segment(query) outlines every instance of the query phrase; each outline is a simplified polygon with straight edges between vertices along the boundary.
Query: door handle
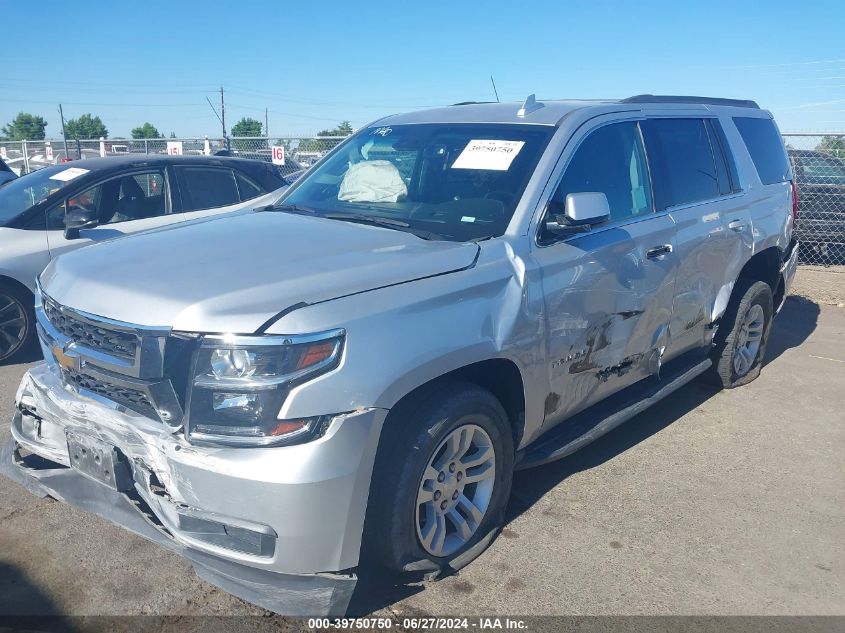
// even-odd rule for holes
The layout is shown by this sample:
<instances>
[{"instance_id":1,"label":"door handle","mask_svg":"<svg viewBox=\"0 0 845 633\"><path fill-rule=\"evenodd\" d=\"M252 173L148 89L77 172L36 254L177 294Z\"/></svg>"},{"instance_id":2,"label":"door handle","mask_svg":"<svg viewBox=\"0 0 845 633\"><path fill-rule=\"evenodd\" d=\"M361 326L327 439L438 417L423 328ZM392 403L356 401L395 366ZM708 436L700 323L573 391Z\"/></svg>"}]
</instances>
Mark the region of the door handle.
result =
<instances>
[{"instance_id":1,"label":"door handle","mask_svg":"<svg viewBox=\"0 0 845 633\"><path fill-rule=\"evenodd\" d=\"M672 246L669 244L665 244L663 245L659 245L651 248L646 251L646 257L650 259L662 259L664 255L672 252Z\"/></svg>"},{"instance_id":2,"label":"door handle","mask_svg":"<svg viewBox=\"0 0 845 633\"><path fill-rule=\"evenodd\" d=\"M728 224L728 228L733 231L738 232L743 231L745 227L744 223L740 220L733 220Z\"/></svg>"}]
</instances>

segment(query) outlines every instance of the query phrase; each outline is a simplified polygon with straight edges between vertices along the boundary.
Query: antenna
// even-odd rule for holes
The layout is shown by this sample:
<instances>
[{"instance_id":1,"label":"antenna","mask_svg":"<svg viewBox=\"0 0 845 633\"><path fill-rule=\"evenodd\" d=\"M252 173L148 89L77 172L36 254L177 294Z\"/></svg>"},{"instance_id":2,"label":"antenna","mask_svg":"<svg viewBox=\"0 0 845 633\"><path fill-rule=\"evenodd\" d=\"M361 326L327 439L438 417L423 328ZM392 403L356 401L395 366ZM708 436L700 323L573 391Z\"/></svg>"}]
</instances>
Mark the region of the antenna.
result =
<instances>
[{"instance_id":1,"label":"antenna","mask_svg":"<svg viewBox=\"0 0 845 633\"><path fill-rule=\"evenodd\" d=\"M491 82L496 98L497 103L501 102L500 101L498 93L496 87L495 82L492 75L490 77Z\"/></svg>"},{"instance_id":2,"label":"antenna","mask_svg":"<svg viewBox=\"0 0 845 633\"><path fill-rule=\"evenodd\" d=\"M535 94L531 93L526 99L522 106L517 113L517 117L524 117L532 112L544 107L544 103L536 101Z\"/></svg>"}]
</instances>

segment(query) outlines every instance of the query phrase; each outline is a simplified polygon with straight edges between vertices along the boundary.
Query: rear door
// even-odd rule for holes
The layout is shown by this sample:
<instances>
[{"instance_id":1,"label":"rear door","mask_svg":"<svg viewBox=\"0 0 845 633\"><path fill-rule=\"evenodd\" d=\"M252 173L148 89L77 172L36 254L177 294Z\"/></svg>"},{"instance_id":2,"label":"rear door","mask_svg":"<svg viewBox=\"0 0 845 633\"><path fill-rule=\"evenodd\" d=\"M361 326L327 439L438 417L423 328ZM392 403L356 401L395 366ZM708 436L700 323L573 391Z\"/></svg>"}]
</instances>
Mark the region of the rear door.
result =
<instances>
[{"instance_id":1,"label":"rear door","mask_svg":"<svg viewBox=\"0 0 845 633\"><path fill-rule=\"evenodd\" d=\"M607 196L611 213L610 221L587 232L559 239L541 238L534 255L541 269L548 324L548 362L551 390L545 426L551 426L601 399L656 372L671 313L677 259L673 247L675 227L669 214L655 214L646 158L637 120L626 120L595 126L572 141L578 145L564 170L552 198L563 203L570 192L602 192Z\"/></svg>"},{"instance_id":2,"label":"rear door","mask_svg":"<svg viewBox=\"0 0 845 633\"><path fill-rule=\"evenodd\" d=\"M675 245L679 266L675 286L672 316L669 329L670 336L665 355L667 361L687 351L707 346L715 313L719 315L727 303L736 276L749 256L752 244L749 211L738 185L732 157L727 148L722 149L723 137L718 119L687 117L649 118L642 125L654 181L656 211L669 213L677 227Z\"/></svg>"},{"instance_id":3,"label":"rear door","mask_svg":"<svg viewBox=\"0 0 845 633\"><path fill-rule=\"evenodd\" d=\"M257 208L273 202L279 195L275 193L264 193L263 188L246 174L228 167L212 165L178 165L174 167L179 199L183 213L189 218L202 217L225 213L245 208Z\"/></svg>"}]
</instances>

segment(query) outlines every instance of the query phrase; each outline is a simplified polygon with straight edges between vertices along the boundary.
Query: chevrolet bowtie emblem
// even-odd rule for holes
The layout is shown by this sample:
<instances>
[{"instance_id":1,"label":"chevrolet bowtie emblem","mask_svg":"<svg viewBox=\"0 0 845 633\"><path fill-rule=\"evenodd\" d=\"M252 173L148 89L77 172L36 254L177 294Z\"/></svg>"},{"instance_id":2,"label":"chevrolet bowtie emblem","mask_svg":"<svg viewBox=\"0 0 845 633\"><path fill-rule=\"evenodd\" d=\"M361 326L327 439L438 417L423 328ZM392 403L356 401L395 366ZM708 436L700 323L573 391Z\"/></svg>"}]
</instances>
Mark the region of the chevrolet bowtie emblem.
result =
<instances>
[{"instance_id":1,"label":"chevrolet bowtie emblem","mask_svg":"<svg viewBox=\"0 0 845 633\"><path fill-rule=\"evenodd\" d=\"M62 347L54 346L51 349L53 355L57 363L64 369L79 369L79 357L75 355L66 353Z\"/></svg>"}]
</instances>

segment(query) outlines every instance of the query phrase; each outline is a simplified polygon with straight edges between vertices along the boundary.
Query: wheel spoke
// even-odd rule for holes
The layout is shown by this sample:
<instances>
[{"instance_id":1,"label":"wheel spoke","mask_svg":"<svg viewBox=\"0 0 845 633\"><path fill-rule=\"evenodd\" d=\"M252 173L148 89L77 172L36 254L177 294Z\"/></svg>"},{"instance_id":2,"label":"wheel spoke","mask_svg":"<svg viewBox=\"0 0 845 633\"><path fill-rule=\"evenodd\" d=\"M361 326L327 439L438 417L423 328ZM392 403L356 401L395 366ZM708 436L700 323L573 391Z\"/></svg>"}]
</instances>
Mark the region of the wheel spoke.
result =
<instances>
[{"instance_id":1,"label":"wheel spoke","mask_svg":"<svg viewBox=\"0 0 845 633\"><path fill-rule=\"evenodd\" d=\"M468 470L464 476L462 483L466 485L473 483L477 483L491 478L495 474L493 461L490 461L474 468L470 471Z\"/></svg>"},{"instance_id":2,"label":"wheel spoke","mask_svg":"<svg viewBox=\"0 0 845 633\"><path fill-rule=\"evenodd\" d=\"M459 497L457 507L463 509L467 515L468 520L473 524L473 529L476 529L484 514L472 501L463 494Z\"/></svg>"},{"instance_id":3,"label":"wheel spoke","mask_svg":"<svg viewBox=\"0 0 845 633\"><path fill-rule=\"evenodd\" d=\"M462 465L467 469L477 466L492 458L493 454L492 448L488 446L481 446L477 451L461 460Z\"/></svg>"},{"instance_id":4,"label":"wheel spoke","mask_svg":"<svg viewBox=\"0 0 845 633\"><path fill-rule=\"evenodd\" d=\"M20 315L4 321L0 322L0 329L9 328L16 326L22 326L26 323L24 317Z\"/></svg>"},{"instance_id":5,"label":"wheel spoke","mask_svg":"<svg viewBox=\"0 0 845 633\"><path fill-rule=\"evenodd\" d=\"M446 514L456 529L457 533L464 542L470 539L474 531L470 526L466 519L459 513L456 507L454 507Z\"/></svg>"},{"instance_id":6,"label":"wheel spoke","mask_svg":"<svg viewBox=\"0 0 845 633\"><path fill-rule=\"evenodd\" d=\"M442 553L445 542L447 531L445 515L437 513L435 513L435 529L432 535L431 546L432 551L438 553Z\"/></svg>"}]
</instances>

